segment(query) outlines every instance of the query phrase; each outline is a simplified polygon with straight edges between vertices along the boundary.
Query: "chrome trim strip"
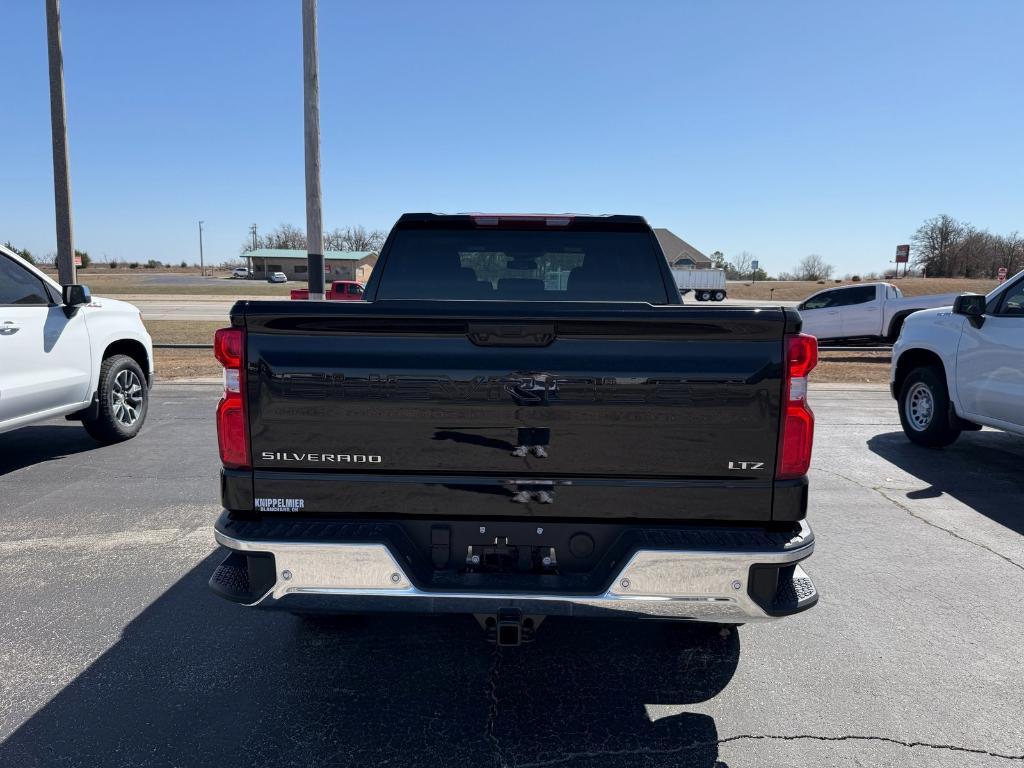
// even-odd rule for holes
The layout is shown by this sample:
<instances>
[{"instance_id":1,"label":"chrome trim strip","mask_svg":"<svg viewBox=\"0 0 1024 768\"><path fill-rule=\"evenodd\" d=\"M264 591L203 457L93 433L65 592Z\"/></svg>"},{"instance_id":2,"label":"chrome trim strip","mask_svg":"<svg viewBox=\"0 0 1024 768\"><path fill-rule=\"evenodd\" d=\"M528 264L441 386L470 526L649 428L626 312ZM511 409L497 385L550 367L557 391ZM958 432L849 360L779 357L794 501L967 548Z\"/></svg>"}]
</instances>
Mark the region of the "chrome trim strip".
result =
<instances>
[{"instance_id":1,"label":"chrome trim strip","mask_svg":"<svg viewBox=\"0 0 1024 768\"><path fill-rule=\"evenodd\" d=\"M428 611L466 611L496 603L535 606L548 605L568 614L576 609L729 622L771 618L747 594L747 580L752 564L784 565L802 560L813 554L814 545L809 526L802 520L796 547L772 552L722 552L639 550L631 558L601 595L427 592L415 586L385 544L260 541L239 540L215 530L216 542L230 549L274 554L277 581L265 595L249 605L272 604L289 597L324 596L344 604L346 599L366 607L365 598L379 598L382 603L426 601Z\"/></svg>"}]
</instances>

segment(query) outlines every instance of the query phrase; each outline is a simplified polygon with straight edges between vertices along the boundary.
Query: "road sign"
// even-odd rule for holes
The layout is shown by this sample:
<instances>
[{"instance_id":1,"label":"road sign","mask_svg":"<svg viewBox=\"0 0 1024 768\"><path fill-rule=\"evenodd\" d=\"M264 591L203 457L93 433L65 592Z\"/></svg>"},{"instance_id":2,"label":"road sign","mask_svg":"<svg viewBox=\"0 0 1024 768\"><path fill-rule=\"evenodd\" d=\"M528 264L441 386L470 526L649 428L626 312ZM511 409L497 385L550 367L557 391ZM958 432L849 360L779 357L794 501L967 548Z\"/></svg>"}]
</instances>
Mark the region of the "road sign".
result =
<instances>
[{"instance_id":1,"label":"road sign","mask_svg":"<svg viewBox=\"0 0 1024 768\"><path fill-rule=\"evenodd\" d=\"M1001 283L1005 281L1007 276L1008 271L1006 267L1000 267L997 272L998 281Z\"/></svg>"},{"instance_id":2,"label":"road sign","mask_svg":"<svg viewBox=\"0 0 1024 768\"><path fill-rule=\"evenodd\" d=\"M759 261L754 259L751 263L752 270L756 271L757 270L759 269Z\"/></svg>"},{"instance_id":3,"label":"road sign","mask_svg":"<svg viewBox=\"0 0 1024 768\"><path fill-rule=\"evenodd\" d=\"M910 244L904 244L902 245L898 245L896 249L896 258L895 260L897 264L902 263L906 264L909 260Z\"/></svg>"},{"instance_id":4,"label":"road sign","mask_svg":"<svg viewBox=\"0 0 1024 768\"><path fill-rule=\"evenodd\" d=\"M75 268L76 267L81 267L82 265L82 258L80 255L76 254L73 258Z\"/></svg>"}]
</instances>

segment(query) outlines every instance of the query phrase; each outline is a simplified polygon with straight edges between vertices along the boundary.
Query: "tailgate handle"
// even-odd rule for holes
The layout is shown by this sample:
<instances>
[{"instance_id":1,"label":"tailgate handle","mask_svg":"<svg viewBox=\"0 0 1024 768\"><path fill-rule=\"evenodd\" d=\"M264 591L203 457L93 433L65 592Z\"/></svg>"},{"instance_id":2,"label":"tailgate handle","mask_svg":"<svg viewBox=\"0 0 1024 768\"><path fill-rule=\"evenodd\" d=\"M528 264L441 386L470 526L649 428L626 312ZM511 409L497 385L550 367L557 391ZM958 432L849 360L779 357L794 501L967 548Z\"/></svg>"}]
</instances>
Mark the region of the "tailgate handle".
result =
<instances>
[{"instance_id":1,"label":"tailgate handle","mask_svg":"<svg viewBox=\"0 0 1024 768\"><path fill-rule=\"evenodd\" d=\"M551 344L556 338L554 323L469 323L467 335L471 342L478 346L541 347Z\"/></svg>"}]
</instances>

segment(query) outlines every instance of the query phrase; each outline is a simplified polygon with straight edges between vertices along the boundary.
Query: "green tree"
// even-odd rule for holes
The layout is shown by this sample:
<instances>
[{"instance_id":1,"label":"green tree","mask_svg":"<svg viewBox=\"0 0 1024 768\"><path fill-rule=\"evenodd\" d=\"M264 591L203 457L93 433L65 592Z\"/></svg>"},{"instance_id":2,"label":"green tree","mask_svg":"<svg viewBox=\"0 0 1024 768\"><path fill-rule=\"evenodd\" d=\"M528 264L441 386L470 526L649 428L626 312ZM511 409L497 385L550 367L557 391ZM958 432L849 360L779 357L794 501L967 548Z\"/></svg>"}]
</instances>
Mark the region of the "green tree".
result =
<instances>
[{"instance_id":1,"label":"green tree","mask_svg":"<svg viewBox=\"0 0 1024 768\"><path fill-rule=\"evenodd\" d=\"M36 264L36 261L34 257L28 249L21 249L15 246L9 241L4 243L5 247L12 251L31 264Z\"/></svg>"}]
</instances>

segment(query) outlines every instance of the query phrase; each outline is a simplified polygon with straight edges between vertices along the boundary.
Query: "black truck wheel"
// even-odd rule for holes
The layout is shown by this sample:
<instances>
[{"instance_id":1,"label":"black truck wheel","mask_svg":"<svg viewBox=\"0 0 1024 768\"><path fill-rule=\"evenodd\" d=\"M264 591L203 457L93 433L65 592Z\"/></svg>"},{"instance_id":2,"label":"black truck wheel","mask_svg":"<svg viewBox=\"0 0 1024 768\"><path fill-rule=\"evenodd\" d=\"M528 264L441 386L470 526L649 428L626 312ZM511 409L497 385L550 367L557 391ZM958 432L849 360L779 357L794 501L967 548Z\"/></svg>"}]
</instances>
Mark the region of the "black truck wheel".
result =
<instances>
[{"instance_id":1,"label":"black truck wheel","mask_svg":"<svg viewBox=\"0 0 1024 768\"><path fill-rule=\"evenodd\" d=\"M116 443L133 438L140 430L148 410L148 391L144 373L134 359L126 355L114 355L104 360L101 366L97 391L98 403L96 415L83 417L83 426L94 439L104 443Z\"/></svg>"},{"instance_id":2,"label":"black truck wheel","mask_svg":"<svg viewBox=\"0 0 1024 768\"><path fill-rule=\"evenodd\" d=\"M904 381L898 399L900 420L905 433L912 442L929 447L942 447L953 443L959 436L961 429L952 416L949 395L942 371L934 367L921 367L911 371Z\"/></svg>"}]
</instances>

